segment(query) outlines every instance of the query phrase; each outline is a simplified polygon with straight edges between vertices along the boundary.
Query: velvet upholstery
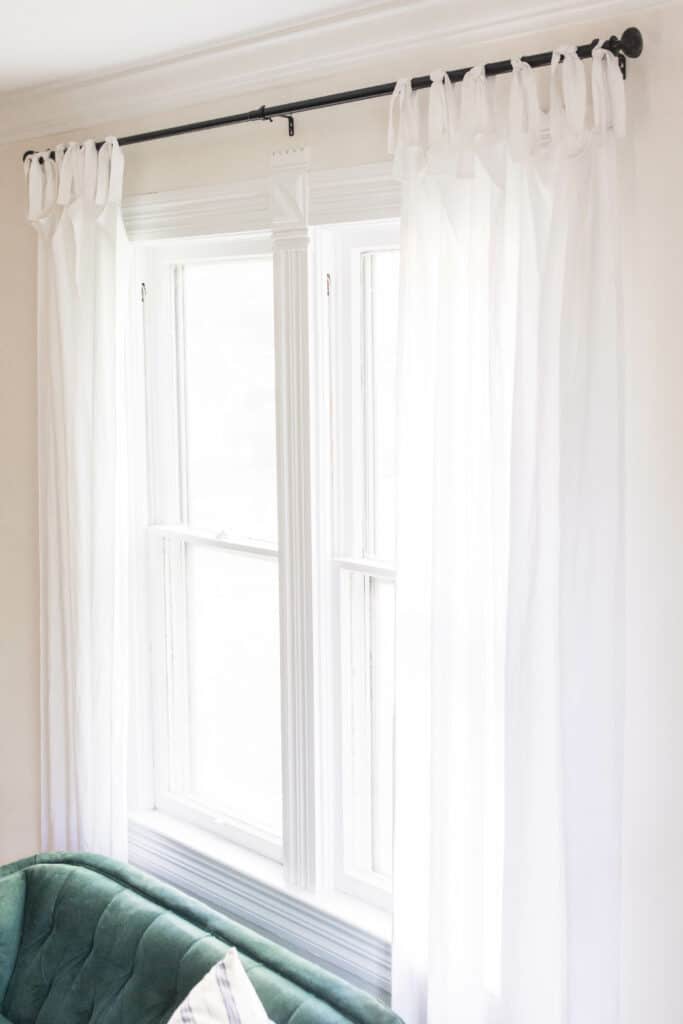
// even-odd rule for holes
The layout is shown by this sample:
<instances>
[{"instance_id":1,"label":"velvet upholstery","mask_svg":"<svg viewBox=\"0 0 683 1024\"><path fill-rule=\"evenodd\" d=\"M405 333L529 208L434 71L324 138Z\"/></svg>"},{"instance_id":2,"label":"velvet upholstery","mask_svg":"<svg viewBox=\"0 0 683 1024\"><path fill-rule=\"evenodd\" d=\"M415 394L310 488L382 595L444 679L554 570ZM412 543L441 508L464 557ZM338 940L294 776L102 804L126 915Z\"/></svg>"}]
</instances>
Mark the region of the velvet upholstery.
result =
<instances>
[{"instance_id":1,"label":"velvet upholstery","mask_svg":"<svg viewBox=\"0 0 683 1024\"><path fill-rule=\"evenodd\" d=\"M323 970L175 890L126 865L95 855L45 854L0 868L0 1024L165 1024L190 990L233 944L237 947L248 974L274 1024L401 1024L397 1016L370 997Z\"/></svg>"}]
</instances>

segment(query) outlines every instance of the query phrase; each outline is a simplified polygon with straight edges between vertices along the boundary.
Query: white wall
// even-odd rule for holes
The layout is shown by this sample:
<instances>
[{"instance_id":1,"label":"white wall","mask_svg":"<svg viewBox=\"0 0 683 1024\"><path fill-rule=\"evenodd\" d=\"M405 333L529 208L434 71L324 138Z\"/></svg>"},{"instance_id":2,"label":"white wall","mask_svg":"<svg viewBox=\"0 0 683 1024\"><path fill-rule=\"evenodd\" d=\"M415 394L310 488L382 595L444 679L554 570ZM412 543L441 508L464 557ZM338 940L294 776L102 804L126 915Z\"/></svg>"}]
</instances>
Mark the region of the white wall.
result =
<instances>
[{"instance_id":1,"label":"white wall","mask_svg":"<svg viewBox=\"0 0 683 1024\"><path fill-rule=\"evenodd\" d=\"M466 48L435 47L406 61L400 55L346 76L268 91L268 95L230 97L219 107L177 111L171 117L92 127L94 137L249 107L345 87L546 48L557 42L586 40L634 22L643 29L647 45L643 58L629 66L628 202L623 225L629 257L626 322L628 409L627 423L629 636L627 692L625 823L625 1024L680 1024L683 1020L683 662L683 332L681 325L683 261L683 140L681 122L683 87L683 8L676 4L596 23L569 26L510 40L502 38ZM38 622L34 264L33 238L23 219L23 181L19 157L26 145L0 147L0 862L39 847L38 726ZM287 146L286 126L257 124L136 147L126 152L128 193L154 191L268 174L271 149ZM314 164L323 168L385 159L386 101L375 101L297 117L297 144L311 145Z\"/></svg>"}]
</instances>

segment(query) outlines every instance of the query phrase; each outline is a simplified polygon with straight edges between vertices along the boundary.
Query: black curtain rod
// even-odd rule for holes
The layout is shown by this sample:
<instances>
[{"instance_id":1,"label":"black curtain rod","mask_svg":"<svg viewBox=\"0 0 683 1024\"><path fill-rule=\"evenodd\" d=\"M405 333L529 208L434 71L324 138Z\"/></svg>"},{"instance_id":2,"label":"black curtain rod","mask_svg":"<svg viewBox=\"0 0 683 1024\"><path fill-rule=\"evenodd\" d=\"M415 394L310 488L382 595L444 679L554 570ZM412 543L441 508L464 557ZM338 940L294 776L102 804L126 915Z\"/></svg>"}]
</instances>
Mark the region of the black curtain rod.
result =
<instances>
[{"instance_id":1,"label":"black curtain rod","mask_svg":"<svg viewBox=\"0 0 683 1024\"><path fill-rule=\"evenodd\" d=\"M119 145L124 146L197 132L252 121L271 121L275 118L287 118L289 125L289 135L294 136L294 115L305 111L309 111L391 95L395 88L396 82L382 84L271 106L263 106L251 111L125 136L118 139ZM613 35L602 45L619 58L622 72L625 76L626 58L638 58L643 51L643 38L639 28L626 28L620 37ZM513 69L510 59L485 64L486 75L490 77L511 73ZM550 66L552 58L552 50L520 58L533 68ZM582 59L590 58L598 42L597 38L591 42L577 47L577 55ZM428 88L433 83L428 75L411 79L412 89L417 90ZM447 72L452 83L461 82L471 68L462 68ZM22 161L36 152L30 149L23 154ZM99 148L104 144L99 142L95 144ZM54 149L49 155L55 157Z\"/></svg>"}]
</instances>

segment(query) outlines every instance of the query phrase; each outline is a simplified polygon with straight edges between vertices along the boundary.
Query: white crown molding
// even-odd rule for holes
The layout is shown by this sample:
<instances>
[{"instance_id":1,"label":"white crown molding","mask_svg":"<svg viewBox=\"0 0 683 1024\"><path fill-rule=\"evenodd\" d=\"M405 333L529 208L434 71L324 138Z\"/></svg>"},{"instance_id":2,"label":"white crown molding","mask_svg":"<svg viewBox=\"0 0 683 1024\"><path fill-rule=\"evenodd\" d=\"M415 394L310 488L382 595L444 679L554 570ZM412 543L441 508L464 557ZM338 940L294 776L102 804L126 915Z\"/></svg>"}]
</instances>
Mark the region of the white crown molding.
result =
<instances>
[{"instance_id":1,"label":"white crown molding","mask_svg":"<svg viewBox=\"0 0 683 1024\"><path fill-rule=\"evenodd\" d=\"M227 103L230 97L277 87L341 70L348 59L352 60L360 39L373 38L381 40L397 24L415 24L415 9L423 13L442 6L441 0L373 0L351 10L263 33L243 37L166 59L133 65L105 73L0 95L0 143L69 132L82 133L85 129L124 118L133 119L216 102Z\"/></svg>"},{"instance_id":2,"label":"white crown molding","mask_svg":"<svg viewBox=\"0 0 683 1024\"><path fill-rule=\"evenodd\" d=\"M479 3L456 5L446 0L384 0L327 17L236 40L166 60L129 67L103 75L0 95L0 143L54 136L54 142L68 133L82 135L88 128L124 120L127 131L134 131L141 118L158 114L161 124L176 120L172 113L185 107L219 103L227 114L231 109L230 97L262 91L257 104L268 102L274 90L322 77L340 74L383 60L394 61L398 54L404 64L426 47L453 41L457 46L584 21L594 21L662 5L660 0L601 0L568 6L561 2L541 3L511 12L507 0L492 0L484 17ZM429 69L415 66L409 73L420 74ZM372 84L371 75L360 84ZM293 91L291 99L301 98Z\"/></svg>"},{"instance_id":3,"label":"white crown molding","mask_svg":"<svg viewBox=\"0 0 683 1024\"><path fill-rule=\"evenodd\" d=\"M173 191L135 195L124 198L123 217L129 237L134 241L149 241L240 232L271 231L271 179L262 178L216 186L204 186ZM318 225L398 217L400 212L400 183L393 177L390 163L382 162L353 167L309 172L309 224Z\"/></svg>"},{"instance_id":4,"label":"white crown molding","mask_svg":"<svg viewBox=\"0 0 683 1024\"><path fill-rule=\"evenodd\" d=\"M282 889L225 863L148 823L154 815L142 815L129 822L129 859L132 864L173 885L230 917L346 979L386 1002L391 986L391 946L387 941Z\"/></svg>"}]
</instances>

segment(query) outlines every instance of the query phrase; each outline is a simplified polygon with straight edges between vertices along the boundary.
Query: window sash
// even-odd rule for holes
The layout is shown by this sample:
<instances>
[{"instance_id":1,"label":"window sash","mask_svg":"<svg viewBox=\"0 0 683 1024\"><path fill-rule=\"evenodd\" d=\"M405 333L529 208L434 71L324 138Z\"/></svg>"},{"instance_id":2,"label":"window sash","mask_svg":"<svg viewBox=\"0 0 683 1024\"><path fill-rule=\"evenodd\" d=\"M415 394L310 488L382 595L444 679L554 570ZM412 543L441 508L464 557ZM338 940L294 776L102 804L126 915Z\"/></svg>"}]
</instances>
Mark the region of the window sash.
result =
<instances>
[{"instance_id":1,"label":"window sash","mask_svg":"<svg viewBox=\"0 0 683 1024\"><path fill-rule=\"evenodd\" d=\"M272 252L271 239L264 235L186 241L165 246L146 247L140 256L141 274L145 281L145 332L150 480L149 571L151 605L160 612L151 619L157 624L152 638L154 674L153 694L155 731L153 788L156 808L277 861L283 860L283 839L237 817L203 805L189 795L190 741L187 593L187 551L195 545L279 562L278 544L199 529L188 523L187 460L184 333L183 326L183 263L259 258Z\"/></svg>"},{"instance_id":2,"label":"window sash","mask_svg":"<svg viewBox=\"0 0 683 1024\"><path fill-rule=\"evenodd\" d=\"M153 546L158 546L161 553L162 579L152 582L155 599L163 604L164 633L163 642L164 670L156 688L155 701L158 716L163 723L157 746L155 781L155 801L158 809L282 863L283 857L282 837L275 834L224 810L207 806L190 795L191 746L189 701L190 687L187 641L188 637L187 604L187 551L193 546L229 551L255 558L278 562L277 547L230 540L183 528L151 526L148 531Z\"/></svg>"},{"instance_id":3,"label":"window sash","mask_svg":"<svg viewBox=\"0 0 683 1024\"><path fill-rule=\"evenodd\" d=\"M363 513L372 512L372 495L367 476L360 483L356 471L359 458L368 463L366 446L371 443L363 400L372 381L368 375L368 339L362 337L362 305L369 297L362 292L361 259L363 252L397 248L398 223L379 222L320 229L316 232L317 333L326 343L317 345L314 384L318 397L315 431L317 458L315 488L319 526L317 578L320 601L327 605L319 623L319 671L322 703L328 710L320 727L328 750L333 752L322 776L329 807L333 809L329 817L331 884L338 890L381 909L391 911L391 881L377 872L357 870L353 864L354 826L358 829L358 812L346 750L354 744L353 729L345 728L344 659L340 634L342 576L345 571L363 574L366 578L391 583L395 578L395 564L365 554L372 546L363 527ZM366 390L364 397L353 385L361 380Z\"/></svg>"}]
</instances>

